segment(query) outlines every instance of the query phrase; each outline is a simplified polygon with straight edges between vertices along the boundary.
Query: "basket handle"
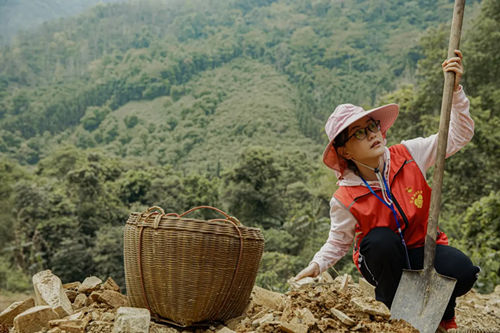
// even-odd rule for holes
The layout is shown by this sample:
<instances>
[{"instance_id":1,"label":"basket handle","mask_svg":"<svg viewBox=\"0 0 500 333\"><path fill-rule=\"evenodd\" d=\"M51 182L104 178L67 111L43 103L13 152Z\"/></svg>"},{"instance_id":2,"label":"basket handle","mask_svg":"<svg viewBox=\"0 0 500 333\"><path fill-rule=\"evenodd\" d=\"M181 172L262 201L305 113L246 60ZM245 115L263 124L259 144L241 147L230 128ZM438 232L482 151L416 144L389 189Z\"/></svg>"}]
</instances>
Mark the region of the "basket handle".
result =
<instances>
[{"instance_id":1,"label":"basket handle","mask_svg":"<svg viewBox=\"0 0 500 333\"><path fill-rule=\"evenodd\" d=\"M155 211L155 210L160 212L162 215L166 213L165 212L161 207L157 206L153 206L149 208L144 212L141 214L152 213Z\"/></svg>"},{"instance_id":2,"label":"basket handle","mask_svg":"<svg viewBox=\"0 0 500 333\"><path fill-rule=\"evenodd\" d=\"M155 229L158 227L162 217L165 216L175 216L180 218L189 214L194 211L201 209L210 209L215 211L223 215L227 219L213 219L208 221L214 222L219 221L230 222L238 226L242 225L240 221L235 217L229 215L223 211L217 208L210 206L199 206L192 208L185 212L181 214L173 213L166 213L161 207L157 206L152 206L140 215L146 215L146 219L153 214L158 213L154 220L153 225ZM158 211L159 213L155 212Z\"/></svg>"},{"instance_id":3,"label":"basket handle","mask_svg":"<svg viewBox=\"0 0 500 333\"><path fill-rule=\"evenodd\" d=\"M166 215L164 209L158 206L152 206L142 213L141 212L141 216L145 216L145 222L151 216L156 214L156 216L153 223L153 227L156 229L158 226L160 222L162 216L169 216L174 215L178 217L179 217L179 215L175 213L171 213L167 214Z\"/></svg>"},{"instance_id":4,"label":"basket handle","mask_svg":"<svg viewBox=\"0 0 500 333\"><path fill-rule=\"evenodd\" d=\"M227 219L222 221L226 221L228 220L233 222L237 224L237 225L241 225L241 223L237 218L233 216L229 216L228 214L221 210L217 208L210 206L199 206L192 208L185 212L179 215L179 217L182 217L194 211L201 209L210 209L215 211L223 215ZM219 220L221 219L213 219L215 220L211 220L209 221Z\"/></svg>"}]
</instances>

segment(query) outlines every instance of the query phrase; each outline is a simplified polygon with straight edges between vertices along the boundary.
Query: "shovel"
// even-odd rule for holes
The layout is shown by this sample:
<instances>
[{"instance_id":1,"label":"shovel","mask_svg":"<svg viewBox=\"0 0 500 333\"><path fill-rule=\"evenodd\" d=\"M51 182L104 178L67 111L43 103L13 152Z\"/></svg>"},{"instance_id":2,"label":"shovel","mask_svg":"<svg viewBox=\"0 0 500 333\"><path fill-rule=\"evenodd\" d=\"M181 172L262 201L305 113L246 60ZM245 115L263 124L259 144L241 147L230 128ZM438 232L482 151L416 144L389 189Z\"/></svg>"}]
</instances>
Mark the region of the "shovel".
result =
<instances>
[{"instance_id":1,"label":"shovel","mask_svg":"<svg viewBox=\"0 0 500 333\"><path fill-rule=\"evenodd\" d=\"M433 176L433 182L429 218L424 250L424 264L422 270L403 270L402 276L391 307L391 319L403 319L411 324L422 333L435 333L441 320L455 286L456 280L438 273L434 270L434 260L436 247L437 224L439 215L444 167L453 92L455 77L455 73L446 71L443 93L435 170ZM459 44L461 31L465 0L456 0L455 3L449 43L448 58L455 56L454 50L459 48Z\"/></svg>"}]
</instances>

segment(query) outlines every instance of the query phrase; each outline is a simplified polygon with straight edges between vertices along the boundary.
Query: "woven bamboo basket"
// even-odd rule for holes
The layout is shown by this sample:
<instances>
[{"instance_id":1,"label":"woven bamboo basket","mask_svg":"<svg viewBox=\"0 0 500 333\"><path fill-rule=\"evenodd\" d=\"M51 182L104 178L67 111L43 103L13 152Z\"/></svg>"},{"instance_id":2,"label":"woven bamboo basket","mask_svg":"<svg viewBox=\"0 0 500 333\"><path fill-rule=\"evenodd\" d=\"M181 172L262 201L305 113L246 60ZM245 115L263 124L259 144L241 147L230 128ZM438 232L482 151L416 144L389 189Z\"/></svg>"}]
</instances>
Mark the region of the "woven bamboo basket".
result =
<instances>
[{"instance_id":1,"label":"woven bamboo basket","mask_svg":"<svg viewBox=\"0 0 500 333\"><path fill-rule=\"evenodd\" d=\"M152 207L142 213L131 213L124 228L124 260L127 294L131 306L150 309L152 318L185 327L199 324L225 320L241 315L248 303L255 281L264 246L264 241L261 231L257 228L245 227L234 218L215 208L207 206L199 206L179 215L174 213L166 214L160 207ZM200 208L216 210L225 217L206 221L185 217L191 212Z\"/></svg>"}]
</instances>

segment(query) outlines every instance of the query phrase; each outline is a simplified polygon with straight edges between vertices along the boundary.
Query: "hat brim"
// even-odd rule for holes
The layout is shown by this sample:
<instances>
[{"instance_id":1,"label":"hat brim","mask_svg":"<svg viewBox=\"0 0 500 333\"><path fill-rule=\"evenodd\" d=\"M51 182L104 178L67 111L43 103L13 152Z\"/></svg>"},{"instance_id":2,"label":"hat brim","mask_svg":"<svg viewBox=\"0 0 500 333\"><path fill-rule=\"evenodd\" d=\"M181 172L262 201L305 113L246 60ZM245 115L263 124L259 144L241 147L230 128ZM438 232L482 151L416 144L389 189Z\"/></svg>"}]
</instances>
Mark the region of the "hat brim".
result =
<instances>
[{"instance_id":1,"label":"hat brim","mask_svg":"<svg viewBox=\"0 0 500 333\"><path fill-rule=\"evenodd\" d=\"M385 137L388 130L393 124L398 116L399 112L399 106L396 104L387 104L355 115L346 122L342 128L337 132L340 133L353 123L362 118L368 116L380 121L380 125L382 134ZM346 166L345 160L340 159L332 145L336 137L334 137L328 144L325 149L323 155L323 162L330 168L342 174Z\"/></svg>"}]
</instances>

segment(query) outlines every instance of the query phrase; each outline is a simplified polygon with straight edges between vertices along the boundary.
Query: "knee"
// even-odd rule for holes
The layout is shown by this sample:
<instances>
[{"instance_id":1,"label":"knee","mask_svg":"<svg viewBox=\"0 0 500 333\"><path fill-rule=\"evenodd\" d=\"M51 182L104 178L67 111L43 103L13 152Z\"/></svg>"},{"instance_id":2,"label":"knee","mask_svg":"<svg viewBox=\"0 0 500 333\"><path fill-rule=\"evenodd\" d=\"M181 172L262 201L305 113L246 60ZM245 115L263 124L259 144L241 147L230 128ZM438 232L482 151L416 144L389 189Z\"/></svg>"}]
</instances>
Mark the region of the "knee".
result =
<instances>
[{"instance_id":1,"label":"knee","mask_svg":"<svg viewBox=\"0 0 500 333\"><path fill-rule=\"evenodd\" d=\"M457 281L454 294L455 293L458 297L466 293L470 290L477 279L477 276L480 271L480 268L474 265L470 259L462 252L452 247L442 245L438 245L437 249L435 267L437 272L441 274L455 278Z\"/></svg>"},{"instance_id":2,"label":"knee","mask_svg":"<svg viewBox=\"0 0 500 333\"><path fill-rule=\"evenodd\" d=\"M401 250L402 246L401 241L398 234L389 228L383 227L379 227L371 230L363 239L360 245L360 252L364 255L371 253L376 253L376 255L383 258L389 256L393 256Z\"/></svg>"},{"instance_id":3,"label":"knee","mask_svg":"<svg viewBox=\"0 0 500 333\"><path fill-rule=\"evenodd\" d=\"M455 296L461 296L465 294L470 290L471 290L473 286L477 279L478 275L480 271L480 268L471 264L470 266L467 266L461 269L456 275L457 283L454 292Z\"/></svg>"}]
</instances>

